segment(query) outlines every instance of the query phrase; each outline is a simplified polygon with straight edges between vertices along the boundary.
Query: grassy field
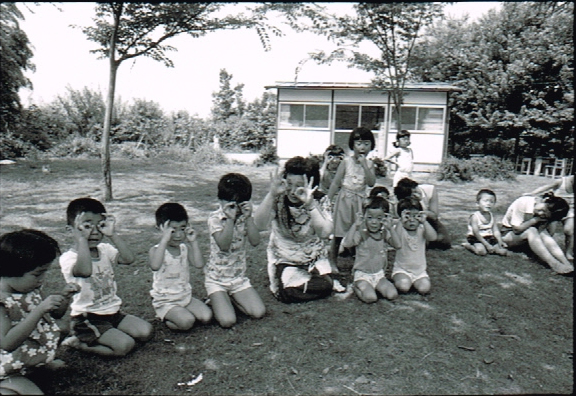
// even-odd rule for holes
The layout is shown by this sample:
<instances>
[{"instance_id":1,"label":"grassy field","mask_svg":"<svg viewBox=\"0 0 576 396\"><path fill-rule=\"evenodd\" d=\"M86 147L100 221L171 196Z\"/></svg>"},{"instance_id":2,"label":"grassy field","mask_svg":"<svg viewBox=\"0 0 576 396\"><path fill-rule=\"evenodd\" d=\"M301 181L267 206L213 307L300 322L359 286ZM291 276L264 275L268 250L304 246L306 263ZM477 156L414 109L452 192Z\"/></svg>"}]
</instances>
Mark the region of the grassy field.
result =
<instances>
[{"instance_id":1,"label":"grassy field","mask_svg":"<svg viewBox=\"0 0 576 396\"><path fill-rule=\"evenodd\" d=\"M174 394L237 395L514 394L573 394L573 277L556 275L532 257L518 251L507 257L476 257L459 246L465 239L467 217L475 210L475 193L479 188L490 187L499 195L495 214L500 218L514 198L551 180L540 177L519 175L516 181L477 181L465 184L438 182L429 174L415 175L418 181L438 184L442 218L451 230L455 243L450 251L428 251L428 265L433 291L425 298L411 292L392 302L382 300L368 306L353 296L342 301L334 297L304 304L286 305L276 301L268 290L265 253L268 234L263 232L263 243L249 251L248 275L267 306L267 315L259 321L241 316L233 329L223 329L214 323L176 334L155 319L148 292L153 280L146 252L159 238L154 228L154 211L161 203L172 201L183 203L200 235L200 243L206 259L209 251L206 221L208 213L216 208L216 189L218 178L229 171L245 173L254 185L253 203L259 204L267 191L272 166L258 168L245 165L214 166L200 171L187 168L187 164L146 160L113 160L114 201L106 204L107 210L117 216L120 231L138 257L133 265L116 267L116 276L125 311L150 321L155 327L155 337L122 360L92 356L63 347L58 355L69 365L59 372L38 371L34 378L46 394ZM69 200L82 196L101 197L98 159L50 160L51 172L45 175L39 162L22 162L1 167L0 229L2 233L26 226L44 230L58 240L65 251L72 241L65 229L65 210ZM48 291L59 289L64 283L58 266L49 271L46 287ZM201 271L191 269L195 296L205 298ZM203 380L192 386L179 385L201 375ZM378 183L391 187L389 178L378 179Z\"/></svg>"}]
</instances>

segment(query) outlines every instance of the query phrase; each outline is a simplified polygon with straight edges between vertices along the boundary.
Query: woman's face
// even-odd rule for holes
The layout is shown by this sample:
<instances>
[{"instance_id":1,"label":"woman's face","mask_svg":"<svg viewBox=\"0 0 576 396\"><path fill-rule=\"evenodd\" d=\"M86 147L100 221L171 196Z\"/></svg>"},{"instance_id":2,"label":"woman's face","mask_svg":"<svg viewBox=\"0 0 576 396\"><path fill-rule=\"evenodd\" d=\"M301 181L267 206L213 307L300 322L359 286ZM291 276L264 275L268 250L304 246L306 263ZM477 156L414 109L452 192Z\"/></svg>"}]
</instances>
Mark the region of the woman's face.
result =
<instances>
[{"instance_id":1,"label":"woman's face","mask_svg":"<svg viewBox=\"0 0 576 396\"><path fill-rule=\"evenodd\" d=\"M298 204L303 202L294 194L297 188L305 187L304 175L300 175L288 174L286 177L286 195L291 203Z\"/></svg>"}]
</instances>

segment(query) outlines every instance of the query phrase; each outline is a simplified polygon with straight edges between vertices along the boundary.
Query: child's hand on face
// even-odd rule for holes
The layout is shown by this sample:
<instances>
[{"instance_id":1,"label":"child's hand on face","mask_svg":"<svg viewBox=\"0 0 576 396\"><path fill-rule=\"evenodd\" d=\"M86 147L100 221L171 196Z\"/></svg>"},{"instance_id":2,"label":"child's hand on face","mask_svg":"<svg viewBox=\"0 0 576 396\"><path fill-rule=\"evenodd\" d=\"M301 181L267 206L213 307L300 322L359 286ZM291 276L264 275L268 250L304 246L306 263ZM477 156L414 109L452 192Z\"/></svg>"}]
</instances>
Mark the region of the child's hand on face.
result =
<instances>
[{"instance_id":1,"label":"child's hand on face","mask_svg":"<svg viewBox=\"0 0 576 396\"><path fill-rule=\"evenodd\" d=\"M162 234L162 238L160 238L164 241L168 241L174 231L174 228L170 226L170 220L167 220L164 224L160 224L159 228Z\"/></svg>"},{"instance_id":2,"label":"child's hand on face","mask_svg":"<svg viewBox=\"0 0 576 396\"><path fill-rule=\"evenodd\" d=\"M238 205L234 202L227 202L223 207L223 211L227 218L230 219L235 220L238 210Z\"/></svg>"},{"instance_id":3,"label":"child's hand on face","mask_svg":"<svg viewBox=\"0 0 576 396\"><path fill-rule=\"evenodd\" d=\"M253 210L252 203L249 201L244 201L238 205L240 209L242 214L247 218L249 218L252 214Z\"/></svg>"},{"instance_id":4,"label":"child's hand on face","mask_svg":"<svg viewBox=\"0 0 576 396\"><path fill-rule=\"evenodd\" d=\"M99 222L97 226L99 231L104 235L108 237L110 237L114 234L115 228L115 222L116 220L114 216L110 214L103 214L104 218L103 220Z\"/></svg>"},{"instance_id":5,"label":"child's hand on face","mask_svg":"<svg viewBox=\"0 0 576 396\"><path fill-rule=\"evenodd\" d=\"M83 239L88 240L89 236L93 229L93 225L86 221L86 216L84 211L76 216L74 221L74 225L72 229L74 237L77 240Z\"/></svg>"},{"instance_id":6,"label":"child's hand on face","mask_svg":"<svg viewBox=\"0 0 576 396\"><path fill-rule=\"evenodd\" d=\"M391 230L393 226L393 219L391 215L387 213L385 213L384 216L382 223L382 230Z\"/></svg>"},{"instance_id":7,"label":"child's hand on face","mask_svg":"<svg viewBox=\"0 0 576 396\"><path fill-rule=\"evenodd\" d=\"M185 233L187 241L191 243L196 241L197 239L197 234L191 224L187 224L187 226L185 230Z\"/></svg>"},{"instance_id":8,"label":"child's hand on face","mask_svg":"<svg viewBox=\"0 0 576 396\"><path fill-rule=\"evenodd\" d=\"M359 154L358 157L358 161L361 165L366 166L367 166L367 162L366 155L364 154Z\"/></svg>"},{"instance_id":9,"label":"child's hand on face","mask_svg":"<svg viewBox=\"0 0 576 396\"><path fill-rule=\"evenodd\" d=\"M427 215L425 211L420 211L417 215L416 217L420 224L425 224L425 223L427 220Z\"/></svg>"}]
</instances>

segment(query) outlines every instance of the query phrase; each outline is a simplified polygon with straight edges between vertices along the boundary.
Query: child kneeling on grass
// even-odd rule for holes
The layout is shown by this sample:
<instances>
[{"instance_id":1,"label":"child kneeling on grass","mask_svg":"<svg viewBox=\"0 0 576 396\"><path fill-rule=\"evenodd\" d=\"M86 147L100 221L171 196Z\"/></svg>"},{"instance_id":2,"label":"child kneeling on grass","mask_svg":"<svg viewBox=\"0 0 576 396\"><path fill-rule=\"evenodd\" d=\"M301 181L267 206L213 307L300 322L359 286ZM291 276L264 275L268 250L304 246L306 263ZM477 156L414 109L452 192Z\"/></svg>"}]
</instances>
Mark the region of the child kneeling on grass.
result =
<instances>
[{"instance_id":1,"label":"child kneeling on grass","mask_svg":"<svg viewBox=\"0 0 576 396\"><path fill-rule=\"evenodd\" d=\"M76 199L70 202L67 209L67 229L73 233L74 246L60 257L60 267L66 282L77 284L80 288L80 292L74 296L71 307L72 336L64 341L65 344L87 352L105 356L125 356L135 347L135 341L148 341L152 336L153 327L150 323L138 317L121 313L122 300L117 294L117 286L114 277L114 263L131 264L134 260L134 256L125 241L116 231L114 217L107 213L102 203L95 199L89 197ZM108 243L102 242L104 236L110 239L116 247Z\"/></svg>"},{"instance_id":2,"label":"child kneeling on grass","mask_svg":"<svg viewBox=\"0 0 576 396\"><path fill-rule=\"evenodd\" d=\"M206 304L192 296L192 287L190 283L190 266L202 268L204 263L197 239L197 234L188 221L188 216L184 207L177 203L170 202L161 205L155 212L156 223L161 233L161 240L149 250L150 266L153 271L153 286L150 292L152 299L152 304L158 318L166 323L167 327L172 330L185 331L191 329L197 320L205 324L212 320L212 311Z\"/></svg>"},{"instance_id":3,"label":"child kneeling on grass","mask_svg":"<svg viewBox=\"0 0 576 396\"><path fill-rule=\"evenodd\" d=\"M257 292L252 286L249 279L246 275L246 244L248 240L253 247L260 243L260 234L255 225L252 215L253 207L251 202L252 186L250 180L244 175L237 173L229 173L221 177L218 186L219 209L209 214L208 225L210 237L210 259L204 269L205 273L205 285L216 320L224 328L232 327L237 321L234 305L242 312L253 318L262 318L266 311L264 304Z\"/></svg>"},{"instance_id":4,"label":"child kneeling on grass","mask_svg":"<svg viewBox=\"0 0 576 396\"><path fill-rule=\"evenodd\" d=\"M502 239L499 227L491 211L492 208L496 202L496 195L491 189L480 189L476 195L476 199L479 210L475 212L470 216L468 224L467 242L463 244L465 248L478 255L483 256L487 254L496 254L504 256L508 255L507 245Z\"/></svg>"},{"instance_id":5,"label":"child kneeling on grass","mask_svg":"<svg viewBox=\"0 0 576 396\"><path fill-rule=\"evenodd\" d=\"M401 248L397 249L392 272L395 287L401 292L406 293L413 287L421 294L427 294L430 290L431 286L430 279L427 273L426 250L426 242L435 241L437 237L437 233L432 226L427 220L426 213L422 211L422 206L419 201L413 198L405 198L398 201L397 211L401 221L394 227L400 238Z\"/></svg>"},{"instance_id":6,"label":"child kneeling on grass","mask_svg":"<svg viewBox=\"0 0 576 396\"><path fill-rule=\"evenodd\" d=\"M378 300L377 292L387 299L394 299L398 296L398 292L392 283L386 278L385 273L388 262L387 255L389 244L397 249L401 247L399 237L396 231L392 226L392 219L388 212L389 204L385 199L379 196L366 199L363 209L363 216L358 215L356 223L348 232L342 240L342 247L356 247L356 254L353 268L354 280L353 290L360 300L367 303L372 303Z\"/></svg>"},{"instance_id":7,"label":"child kneeling on grass","mask_svg":"<svg viewBox=\"0 0 576 396\"><path fill-rule=\"evenodd\" d=\"M56 321L64 315L70 303L71 296L78 291L76 285L67 284L59 294L45 296L42 290L45 274L60 253L58 243L43 232L31 229L26 229L1 235L0 240L0 322L0 355L1 359L0 372L0 394L44 394L26 375L36 367L43 366L58 368L65 363L55 358L60 339L62 329Z\"/></svg>"}]
</instances>

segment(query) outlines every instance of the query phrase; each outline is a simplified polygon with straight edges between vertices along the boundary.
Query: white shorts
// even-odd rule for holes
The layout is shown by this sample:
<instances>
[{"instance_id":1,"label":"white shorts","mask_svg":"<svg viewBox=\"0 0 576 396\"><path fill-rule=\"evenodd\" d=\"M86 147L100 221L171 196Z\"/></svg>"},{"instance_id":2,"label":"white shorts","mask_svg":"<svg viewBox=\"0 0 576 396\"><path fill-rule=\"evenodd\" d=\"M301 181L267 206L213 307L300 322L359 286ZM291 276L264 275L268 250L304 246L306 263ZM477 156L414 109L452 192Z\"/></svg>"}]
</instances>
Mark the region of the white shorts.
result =
<instances>
[{"instance_id":1,"label":"white shorts","mask_svg":"<svg viewBox=\"0 0 576 396\"><path fill-rule=\"evenodd\" d=\"M189 305L192 300L192 293L188 293L177 296L169 296L163 295L157 296L152 300L152 304L157 317L163 321L166 315L172 308L177 307L185 307Z\"/></svg>"},{"instance_id":2,"label":"white shorts","mask_svg":"<svg viewBox=\"0 0 576 396\"><path fill-rule=\"evenodd\" d=\"M381 270L375 273L367 273L360 270L354 270L354 282L363 281L367 282L375 289L380 281L385 278L386 280L384 270Z\"/></svg>"},{"instance_id":3,"label":"white shorts","mask_svg":"<svg viewBox=\"0 0 576 396\"><path fill-rule=\"evenodd\" d=\"M394 269L392 273L392 277L393 279L396 274L402 274L408 276L412 283L420 279L426 278L430 278L429 277L426 271L424 271L418 274L411 273L403 270L401 269Z\"/></svg>"},{"instance_id":4,"label":"white shorts","mask_svg":"<svg viewBox=\"0 0 576 396\"><path fill-rule=\"evenodd\" d=\"M240 277L228 282L220 282L210 279L205 279L205 288L208 296L216 292L222 291L230 295L234 294L252 287L250 280L246 277Z\"/></svg>"}]
</instances>

